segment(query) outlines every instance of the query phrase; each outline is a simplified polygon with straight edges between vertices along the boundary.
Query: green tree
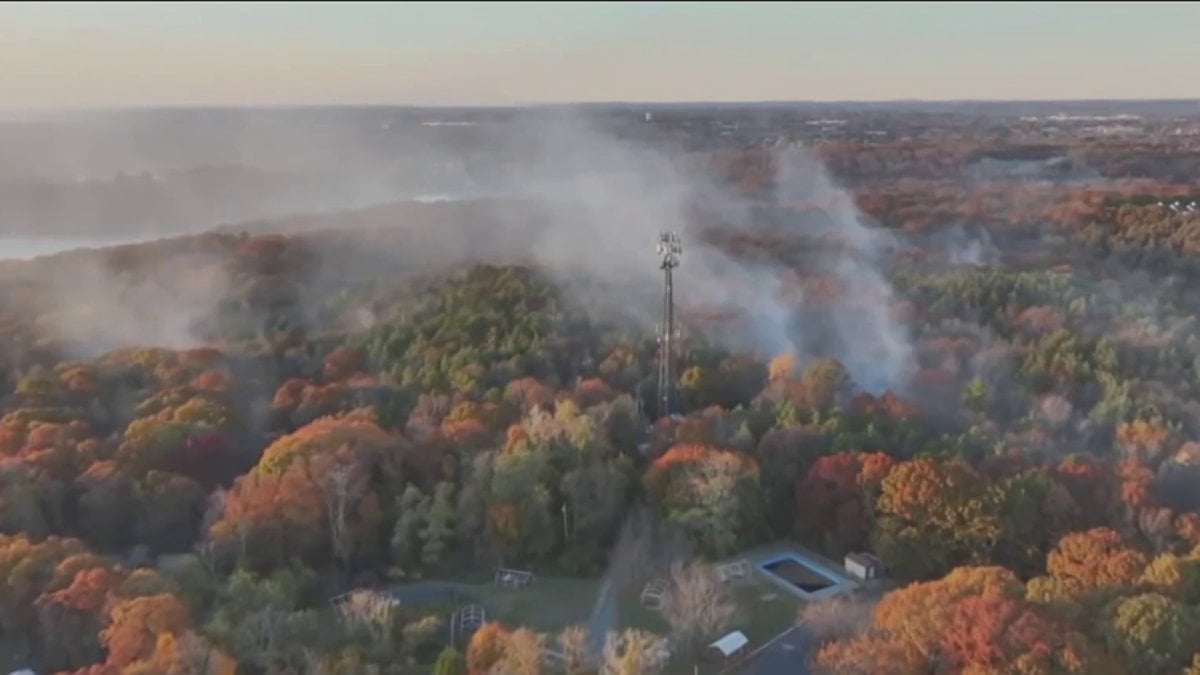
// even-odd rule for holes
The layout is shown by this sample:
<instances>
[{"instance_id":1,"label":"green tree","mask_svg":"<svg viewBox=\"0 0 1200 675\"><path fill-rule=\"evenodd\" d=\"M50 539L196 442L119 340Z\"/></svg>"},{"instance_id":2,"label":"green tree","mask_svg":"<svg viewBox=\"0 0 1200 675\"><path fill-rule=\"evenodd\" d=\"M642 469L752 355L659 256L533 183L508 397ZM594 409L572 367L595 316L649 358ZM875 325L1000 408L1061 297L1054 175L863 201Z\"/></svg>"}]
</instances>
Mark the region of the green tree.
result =
<instances>
[{"instance_id":1,"label":"green tree","mask_svg":"<svg viewBox=\"0 0 1200 675\"><path fill-rule=\"evenodd\" d=\"M439 655L433 667L433 675L466 675L466 664L464 659L460 653L452 647L447 646Z\"/></svg>"},{"instance_id":2,"label":"green tree","mask_svg":"<svg viewBox=\"0 0 1200 675\"><path fill-rule=\"evenodd\" d=\"M1110 649L1122 658L1133 671L1147 673L1163 673L1176 672L1186 666L1194 652L1200 632L1200 623L1196 615L1196 610L1158 593L1148 593L1114 601L1109 609L1104 633Z\"/></svg>"},{"instance_id":3,"label":"green tree","mask_svg":"<svg viewBox=\"0 0 1200 675\"><path fill-rule=\"evenodd\" d=\"M78 505L80 531L88 542L100 548L108 550L127 545L131 538L136 511L136 499L132 482L127 475L120 471L110 462L98 462L76 481L76 486L81 489Z\"/></svg>"},{"instance_id":4,"label":"green tree","mask_svg":"<svg viewBox=\"0 0 1200 675\"><path fill-rule=\"evenodd\" d=\"M121 467L129 471L135 476L139 476L152 469L169 469L179 461L191 429L191 425L157 417L146 417L131 422L124 432L124 439L117 451L116 458Z\"/></svg>"},{"instance_id":5,"label":"green tree","mask_svg":"<svg viewBox=\"0 0 1200 675\"><path fill-rule=\"evenodd\" d=\"M1000 481L989 488L990 507L994 505L999 521L999 533L992 556L996 562L1025 577L1038 573L1041 569L1047 552L1074 523L1078 515L1077 509L1066 490L1043 472L1034 470L1022 473Z\"/></svg>"},{"instance_id":6,"label":"green tree","mask_svg":"<svg viewBox=\"0 0 1200 675\"><path fill-rule=\"evenodd\" d=\"M411 568L417 566L418 560L422 551L420 533L425 527L430 509L430 501L416 485L409 484L401 496L398 507L399 513L392 533L391 548L393 558L401 567Z\"/></svg>"},{"instance_id":7,"label":"green tree","mask_svg":"<svg viewBox=\"0 0 1200 675\"><path fill-rule=\"evenodd\" d=\"M135 535L137 540L152 547L157 551L174 552L188 549L195 539L204 509L205 493L200 484L189 478L172 473L151 470L136 488L139 505L136 514Z\"/></svg>"},{"instance_id":8,"label":"green tree","mask_svg":"<svg viewBox=\"0 0 1200 675\"><path fill-rule=\"evenodd\" d=\"M962 398L964 406L972 412L978 415L982 415L986 413L988 402L989 392L986 384L982 378L977 376L967 383L964 388Z\"/></svg>"},{"instance_id":9,"label":"green tree","mask_svg":"<svg viewBox=\"0 0 1200 675\"><path fill-rule=\"evenodd\" d=\"M425 527L419 532L422 543L421 560L425 566L435 566L441 561L454 536L454 527L456 503L455 498L455 487L453 483L443 482L436 486L433 499L425 515Z\"/></svg>"},{"instance_id":10,"label":"green tree","mask_svg":"<svg viewBox=\"0 0 1200 675\"><path fill-rule=\"evenodd\" d=\"M777 406L774 426L779 429L787 429L799 425L800 417L799 411L794 403L789 398Z\"/></svg>"},{"instance_id":11,"label":"green tree","mask_svg":"<svg viewBox=\"0 0 1200 675\"><path fill-rule=\"evenodd\" d=\"M61 527L60 518L54 517L62 511L63 486L57 481L52 481L41 472L26 465L13 463L0 469L0 532L21 532L38 537L46 536Z\"/></svg>"},{"instance_id":12,"label":"green tree","mask_svg":"<svg viewBox=\"0 0 1200 675\"><path fill-rule=\"evenodd\" d=\"M551 470L548 453L528 450L507 454L496 454L488 502L489 532L493 543L507 559L525 560L542 558L552 552L561 535L559 508L548 487L546 479Z\"/></svg>"},{"instance_id":13,"label":"green tree","mask_svg":"<svg viewBox=\"0 0 1200 675\"><path fill-rule=\"evenodd\" d=\"M629 462L624 458L599 462L594 462L570 471L563 476L560 487L563 498L568 531L567 547L592 560L600 559L614 538L627 508L633 484Z\"/></svg>"}]
</instances>

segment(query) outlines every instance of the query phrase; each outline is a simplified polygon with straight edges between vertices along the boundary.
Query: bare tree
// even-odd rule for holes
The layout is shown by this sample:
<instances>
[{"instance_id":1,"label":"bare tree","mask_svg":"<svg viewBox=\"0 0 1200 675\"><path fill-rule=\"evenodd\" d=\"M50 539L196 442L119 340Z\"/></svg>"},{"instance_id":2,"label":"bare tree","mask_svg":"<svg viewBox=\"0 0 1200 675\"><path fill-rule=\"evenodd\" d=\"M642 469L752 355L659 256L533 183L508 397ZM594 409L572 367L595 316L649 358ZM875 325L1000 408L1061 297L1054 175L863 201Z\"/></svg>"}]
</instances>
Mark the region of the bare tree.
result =
<instances>
[{"instance_id":1,"label":"bare tree","mask_svg":"<svg viewBox=\"0 0 1200 675\"><path fill-rule=\"evenodd\" d=\"M211 574L216 572L219 557L217 543L211 540L205 540L196 545L197 556L204 568Z\"/></svg>"},{"instance_id":2,"label":"bare tree","mask_svg":"<svg viewBox=\"0 0 1200 675\"><path fill-rule=\"evenodd\" d=\"M214 524L222 519L225 513L228 491L218 486L209 497L207 501L201 524L201 532L207 533ZM243 564L246 554L246 548L249 526L243 519L234 519L235 532L238 538L238 547L236 563L239 567ZM201 558L210 571L215 570L217 561L225 558L225 551L219 551L215 544L210 541L201 544L200 552Z\"/></svg>"},{"instance_id":3,"label":"bare tree","mask_svg":"<svg viewBox=\"0 0 1200 675\"><path fill-rule=\"evenodd\" d=\"M695 563L685 566L678 563L672 566L667 590L663 598L662 613L672 628L675 637L681 645L692 647L728 628L736 618L738 607L730 592L710 565Z\"/></svg>"},{"instance_id":4,"label":"bare tree","mask_svg":"<svg viewBox=\"0 0 1200 675\"><path fill-rule=\"evenodd\" d=\"M238 629L243 635L253 650L259 657L263 663L271 663L277 655L276 648L285 618L283 613L271 606L268 606L254 613L239 624Z\"/></svg>"},{"instance_id":5,"label":"bare tree","mask_svg":"<svg viewBox=\"0 0 1200 675\"><path fill-rule=\"evenodd\" d=\"M606 636L600 675L654 675L663 669L670 657L666 641L651 633L635 629L627 629L621 633L611 632Z\"/></svg>"},{"instance_id":6,"label":"bare tree","mask_svg":"<svg viewBox=\"0 0 1200 675\"><path fill-rule=\"evenodd\" d=\"M562 653L567 674L574 675L582 672L587 668L590 638L587 628L583 626L567 626L557 637L557 644Z\"/></svg>"},{"instance_id":7,"label":"bare tree","mask_svg":"<svg viewBox=\"0 0 1200 675\"><path fill-rule=\"evenodd\" d=\"M797 623L803 625L821 643L852 638L860 634L870 626L873 604L844 597L836 597L806 604L798 612Z\"/></svg>"},{"instance_id":8,"label":"bare tree","mask_svg":"<svg viewBox=\"0 0 1200 675\"><path fill-rule=\"evenodd\" d=\"M545 636L525 628L517 630L508 636L502 658L489 669L490 675L541 675L545 670Z\"/></svg>"},{"instance_id":9,"label":"bare tree","mask_svg":"<svg viewBox=\"0 0 1200 675\"><path fill-rule=\"evenodd\" d=\"M353 463L341 463L330 468L325 477L323 485L330 529L331 543L335 557L342 563L343 570L347 569L352 550L350 533L347 523L347 516L351 506L360 498L365 490L365 478Z\"/></svg>"},{"instance_id":10,"label":"bare tree","mask_svg":"<svg viewBox=\"0 0 1200 675\"><path fill-rule=\"evenodd\" d=\"M232 659L222 656L218 650L205 638L192 631L186 631L176 641L176 656L179 675L216 675L221 672L223 667L232 663Z\"/></svg>"},{"instance_id":11,"label":"bare tree","mask_svg":"<svg viewBox=\"0 0 1200 675\"><path fill-rule=\"evenodd\" d=\"M610 558L614 584L627 591L635 590L640 591L641 587L652 578L665 574L673 562L687 558L690 552L686 540L676 532L664 528L659 518L648 509L638 508L630 513L624 522Z\"/></svg>"},{"instance_id":12,"label":"bare tree","mask_svg":"<svg viewBox=\"0 0 1200 675\"><path fill-rule=\"evenodd\" d=\"M304 672L308 675L334 675L334 670L330 665L327 657L315 650L307 647L304 651L305 667Z\"/></svg>"},{"instance_id":13,"label":"bare tree","mask_svg":"<svg viewBox=\"0 0 1200 675\"><path fill-rule=\"evenodd\" d=\"M206 532L217 522L222 518L225 512L228 492L225 488L218 486L210 495L206 502L201 524L201 531Z\"/></svg>"},{"instance_id":14,"label":"bare tree","mask_svg":"<svg viewBox=\"0 0 1200 675\"><path fill-rule=\"evenodd\" d=\"M368 590L356 590L349 594L337 607L340 618L351 630L364 630L375 644L387 646L391 644L395 619L396 603L393 598L386 594Z\"/></svg>"}]
</instances>

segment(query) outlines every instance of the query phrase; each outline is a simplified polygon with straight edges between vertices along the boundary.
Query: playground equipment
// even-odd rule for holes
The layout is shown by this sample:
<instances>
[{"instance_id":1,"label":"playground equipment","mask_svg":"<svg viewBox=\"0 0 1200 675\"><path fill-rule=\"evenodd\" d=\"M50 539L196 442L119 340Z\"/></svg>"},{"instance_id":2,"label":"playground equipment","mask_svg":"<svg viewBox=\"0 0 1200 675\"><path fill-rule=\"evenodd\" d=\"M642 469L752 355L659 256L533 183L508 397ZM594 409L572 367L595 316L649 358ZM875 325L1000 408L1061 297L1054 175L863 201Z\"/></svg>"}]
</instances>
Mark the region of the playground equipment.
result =
<instances>
[{"instance_id":1,"label":"playground equipment","mask_svg":"<svg viewBox=\"0 0 1200 675\"><path fill-rule=\"evenodd\" d=\"M500 587L511 589L522 589L532 584L535 580L535 576L532 572L525 570L519 570L507 568L498 568L495 574L495 584Z\"/></svg>"}]
</instances>

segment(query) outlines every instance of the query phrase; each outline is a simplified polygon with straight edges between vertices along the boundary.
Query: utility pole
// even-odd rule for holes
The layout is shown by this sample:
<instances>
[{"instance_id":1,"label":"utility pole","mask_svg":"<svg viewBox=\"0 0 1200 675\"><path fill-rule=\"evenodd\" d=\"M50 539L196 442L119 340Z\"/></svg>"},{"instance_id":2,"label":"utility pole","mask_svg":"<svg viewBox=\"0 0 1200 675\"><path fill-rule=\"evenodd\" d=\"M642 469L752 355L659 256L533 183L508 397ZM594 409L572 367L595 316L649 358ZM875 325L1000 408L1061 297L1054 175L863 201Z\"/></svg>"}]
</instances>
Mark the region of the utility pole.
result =
<instances>
[{"instance_id":1,"label":"utility pole","mask_svg":"<svg viewBox=\"0 0 1200 675\"><path fill-rule=\"evenodd\" d=\"M659 347L658 360L658 409L657 413L660 418L674 413L676 404L675 345L678 335L674 319L673 270L679 266L682 249L680 239L675 232L660 233L656 250L660 258L660 269L664 272L663 313L658 340Z\"/></svg>"}]
</instances>

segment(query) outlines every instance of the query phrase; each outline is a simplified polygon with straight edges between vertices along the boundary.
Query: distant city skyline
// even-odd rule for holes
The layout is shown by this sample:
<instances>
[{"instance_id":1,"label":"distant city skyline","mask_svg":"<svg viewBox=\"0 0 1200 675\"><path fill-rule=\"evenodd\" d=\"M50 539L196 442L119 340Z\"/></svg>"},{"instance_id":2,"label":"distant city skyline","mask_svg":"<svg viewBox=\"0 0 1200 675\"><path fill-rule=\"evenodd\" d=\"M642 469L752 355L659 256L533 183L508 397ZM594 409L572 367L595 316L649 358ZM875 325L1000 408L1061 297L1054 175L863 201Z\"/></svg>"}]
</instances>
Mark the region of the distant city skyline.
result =
<instances>
[{"instance_id":1,"label":"distant city skyline","mask_svg":"<svg viewBox=\"0 0 1200 675\"><path fill-rule=\"evenodd\" d=\"M1192 69L1200 62L1200 3L613 3L4 3L0 13L0 107L10 109L172 106L302 105L525 105L550 103L964 100L1200 99Z\"/></svg>"}]
</instances>

